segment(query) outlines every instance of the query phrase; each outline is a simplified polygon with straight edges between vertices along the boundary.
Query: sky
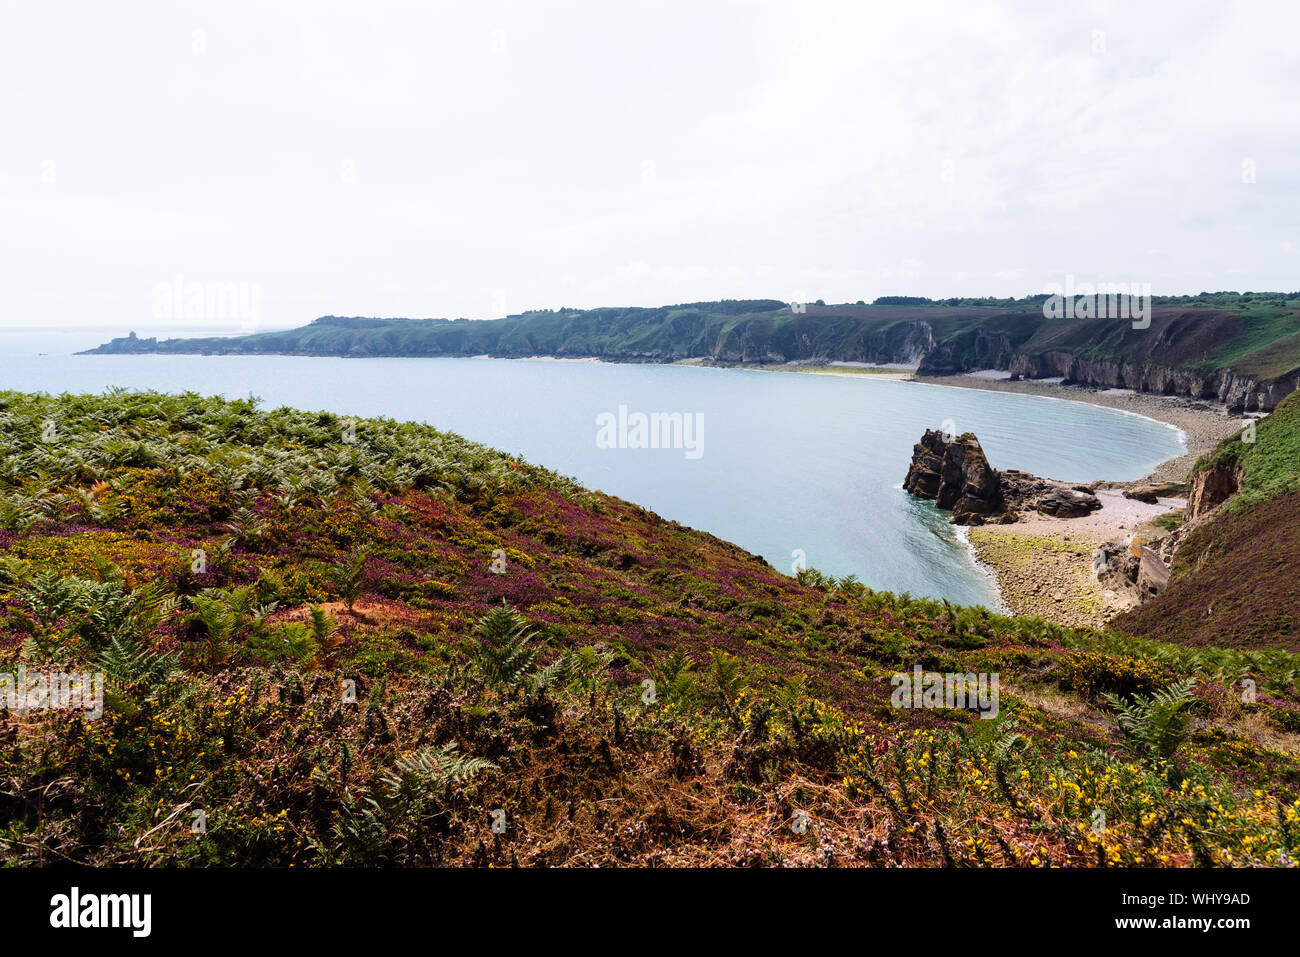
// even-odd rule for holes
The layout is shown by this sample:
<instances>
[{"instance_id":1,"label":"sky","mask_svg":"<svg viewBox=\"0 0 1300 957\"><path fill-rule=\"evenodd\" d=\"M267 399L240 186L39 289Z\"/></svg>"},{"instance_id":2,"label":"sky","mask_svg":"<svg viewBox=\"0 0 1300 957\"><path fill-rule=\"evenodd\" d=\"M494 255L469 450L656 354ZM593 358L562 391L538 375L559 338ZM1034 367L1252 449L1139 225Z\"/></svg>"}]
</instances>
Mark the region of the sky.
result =
<instances>
[{"instance_id":1,"label":"sky","mask_svg":"<svg viewBox=\"0 0 1300 957\"><path fill-rule=\"evenodd\" d=\"M0 328L231 332L298 326L322 314L490 318L531 308L653 305L725 298L850 302L886 295L1026 296L1063 282L1150 282L1154 294L1300 289L1300 53L1300 4L1289 2L764 3L735 0L628 2L160 2L48 4L0 0Z\"/></svg>"}]
</instances>

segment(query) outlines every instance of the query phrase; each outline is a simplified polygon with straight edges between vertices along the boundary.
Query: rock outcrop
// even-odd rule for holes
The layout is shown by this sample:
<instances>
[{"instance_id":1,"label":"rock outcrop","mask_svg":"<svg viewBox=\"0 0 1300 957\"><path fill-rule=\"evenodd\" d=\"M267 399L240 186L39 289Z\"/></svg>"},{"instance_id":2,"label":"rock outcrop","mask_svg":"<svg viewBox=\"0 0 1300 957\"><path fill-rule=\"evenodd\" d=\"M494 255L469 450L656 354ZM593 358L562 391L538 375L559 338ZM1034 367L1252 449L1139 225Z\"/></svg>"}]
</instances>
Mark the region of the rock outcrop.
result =
<instances>
[{"instance_id":1,"label":"rock outcrop","mask_svg":"<svg viewBox=\"0 0 1300 957\"><path fill-rule=\"evenodd\" d=\"M1141 563L1141 546L1134 547L1132 539L1121 539L1101 545L1094 553L1093 573L1106 591L1112 607L1122 610L1137 606L1141 601L1137 585Z\"/></svg>"},{"instance_id":2,"label":"rock outcrop","mask_svg":"<svg viewBox=\"0 0 1300 957\"><path fill-rule=\"evenodd\" d=\"M1242 474L1240 467L1231 463L1220 463L1201 468L1194 474L1187 507L1187 515L1189 519L1196 519L1223 503L1240 489Z\"/></svg>"},{"instance_id":3,"label":"rock outcrop","mask_svg":"<svg viewBox=\"0 0 1300 957\"><path fill-rule=\"evenodd\" d=\"M1167 587L1170 576L1170 568L1163 563L1158 554L1152 548L1143 546L1140 551L1139 565L1136 583L1143 600L1153 597L1161 592Z\"/></svg>"},{"instance_id":4,"label":"rock outcrop","mask_svg":"<svg viewBox=\"0 0 1300 957\"><path fill-rule=\"evenodd\" d=\"M1164 591L1170 580L1170 567L1161 552L1162 540L1146 543L1143 539L1133 536L1102 545L1094 554L1093 571L1096 577L1111 593L1115 607L1122 609L1131 608L1149 600Z\"/></svg>"},{"instance_id":5,"label":"rock outcrop","mask_svg":"<svg viewBox=\"0 0 1300 957\"><path fill-rule=\"evenodd\" d=\"M1131 487L1124 489L1122 493L1125 498L1141 502L1147 504L1157 504L1162 490L1159 486L1148 485Z\"/></svg>"},{"instance_id":6,"label":"rock outcrop","mask_svg":"<svg viewBox=\"0 0 1300 957\"><path fill-rule=\"evenodd\" d=\"M1070 488L1057 488L1034 501L1032 506L1040 513L1060 518L1071 518L1085 516L1101 508L1101 501L1092 493Z\"/></svg>"},{"instance_id":7,"label":"rock outcrop","mask_svg":"<svg viewBox=\"0 0 1300 957\"><path fill-rule=\"evenodd\" d=\"M912 495L934 501L938 508L952 510L952 524L978 525L993 521L1008 523L1016 521L1020 511L1035 511L1050 517L1068 518L1086 515L1102 506L1100 500L1089 491L1044 479L1018 470L999 472L991 467L976 436L970 433L953 436L934 430L926 430L920 442L914 446L912 460L902 487Z\"/></svg>"},{"instance_id":8,"label":"rock outcrop","mask_svg":"<svg viewBox=\"0 0 1300 957\"><path fill-rule=\"evenodd\" d=\"M985 517L1003 512L1000 477L990 466L977 438L971 432L950 438L935 430L927 430L914 448L912 462L904 482L904 489L918 497L934 500L937 507L953 511L953 522L959 524L979 524Z\"/></svg>"}]
</instances>

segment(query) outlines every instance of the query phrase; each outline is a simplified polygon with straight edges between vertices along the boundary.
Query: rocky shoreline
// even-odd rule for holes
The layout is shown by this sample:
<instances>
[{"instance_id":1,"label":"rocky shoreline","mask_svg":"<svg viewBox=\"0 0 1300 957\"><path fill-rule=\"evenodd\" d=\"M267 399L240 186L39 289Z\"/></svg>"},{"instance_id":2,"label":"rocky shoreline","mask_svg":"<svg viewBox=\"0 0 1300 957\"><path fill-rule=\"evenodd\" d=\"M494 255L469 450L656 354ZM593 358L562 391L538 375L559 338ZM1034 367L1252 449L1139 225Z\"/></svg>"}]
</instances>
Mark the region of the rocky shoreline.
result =
<instances>
[{"instance_id":1,"label":"rocky shoreline","mask_svg":"<svg viewBox=\"0 0 1300 957\"><path fill-rule=\"evenodd\" d=\"M1067 626L1103 627L1112 616L1136 604L1135 590L1115 588L1112 581L1100 581L1093 571L1094 554L1104 545L1129 539L1148 540L1164 534L1151 520L1186 507L1184 494L1145 494L1146 502L1126 496L1146 486L1185 483L1196 460L1242 429L1242 418L1228 415L1225 406L1178 397L1098 389L1032 380L1013 381L969 376L915 377L915 381L948 386L1038 395L1095 404L1153 418L1182 430L1186 437L1187 453L1163 463L1142 481L1095 483L1093 491L1102 507L1085 515L1072 517L1026 516L1009 523L976 519L967 536L978 561L991 572L1004 606L1013 614L1035 616Z\"/></svg>"},{"instance_id":2,"label":"rocky shoreline","mask_svg":"<svg viewBox=\"0 0 1300 957\"><path fill-rule=\"evenodd\" d=\"M1096 493L1102 507L1088 516L1062 519L1041 518L1004 525L987 525L969 528L968 538L979 562L992 572L1003 604L1013 614L1034 616L1069 626L1103 627L1112 616L1137 604L1136 590L1115 587L1113 581L1101 582L1093 572L1094 557L1098 549L1117 540L1148 540L1164 533L1150 523L1156 517L1182 508L1185 498L1159 496L1154 504L1127 498L1121 489L1098 489Z\"/></svg>"},{"instance_id":3,"label":"rocky shoreline","mask_svg":"<svg viewBox=\"0 0 1300 957\"><path fill-rule=\"evenodd\" d=\"M1012 380L1004 373L927 376L882 366L846 367L804 362L779 366L737 363L739 367L776 371L896 379L934 385L1041 396L1084 402L1150 418L1181 430L1187 453L1161 463L1148 476L1133 482L1097 482L1090 485L1101 506L1079 516L1070 508L1040 514L1035 506L1017 520L1003 520L1003 512L1023 509L1028 498L1042 496L1044 480L1003 469L1005 502L989 499L982 477L983 451L972 457L960 452L947 462L948 478L943 476L947 451L933 447L927 474L910 474L905 484L913 494L937 500L940 507L953 509L957 524L969 526L968 541L977 561L989 571L1006 610L1071 626L1103 627L1110 618L1134 605L1136 589L1117 588L1114 581L1099 581L1092 568L1096 550L1117 541L1159 538L1166 531L1151 524L1153 518L1183 509L1187 498L1164 487L1185 484L1196 461L1243 428L1243 418L1219 402L1034 379ZM1047 482L1064 495L1070 495L1068 483ZM1147 502L1124 496L1125 491L1143 495Z\"/></svg>"}]
</instances>

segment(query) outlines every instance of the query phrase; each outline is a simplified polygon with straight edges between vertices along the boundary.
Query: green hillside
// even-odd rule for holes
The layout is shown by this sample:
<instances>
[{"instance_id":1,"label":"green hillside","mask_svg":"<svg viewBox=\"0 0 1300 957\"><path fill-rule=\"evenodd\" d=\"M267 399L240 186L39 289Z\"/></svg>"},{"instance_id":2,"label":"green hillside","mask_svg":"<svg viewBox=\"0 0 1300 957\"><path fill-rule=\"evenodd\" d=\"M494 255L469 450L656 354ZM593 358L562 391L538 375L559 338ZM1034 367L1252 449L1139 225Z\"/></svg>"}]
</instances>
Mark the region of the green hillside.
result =
<instances>
[{"instance_id":1,"label":"green hillside","mask_svg":"<svg viewBox=\"0 0 1300 957\"><path fill-rule=\"evenodd\" d=\"M1202 648L1076 629L885 593L809 570L789 579L742 549L503 454L426 426L334 416L189 395L37 396L0 392L0 673L96 672L107 676L102 715L45 709L1 711L0 860L8 864L319 866L356 865L645 865L1086 866L1283 865L1300 855L1300 655ZM1001 682L994 700L898 698L896 684L917 670ZM1258 702L1244 702L1233 682L1247 676L1259 685Z\"/></svg>"},{"instance_id":2,"label":"green hillside","mask_svg":"<svg viewBox=\"0 0 1300 957\"><path fill-rule=\"evenodd\" d=\"M1240 490L1217 509L1204 524L1190 532L1175 555L1169 587L1163 594L1116 622L1126 630L1195 645L1266 648L1279 646L1300 651L1300 531L1296 516L1300 514L1300 393L1293 393L1255 427L1254 442L1231 438L1198 464L1192 476L1212 470L1239 478Z\"/></svg>"}]
</instances>

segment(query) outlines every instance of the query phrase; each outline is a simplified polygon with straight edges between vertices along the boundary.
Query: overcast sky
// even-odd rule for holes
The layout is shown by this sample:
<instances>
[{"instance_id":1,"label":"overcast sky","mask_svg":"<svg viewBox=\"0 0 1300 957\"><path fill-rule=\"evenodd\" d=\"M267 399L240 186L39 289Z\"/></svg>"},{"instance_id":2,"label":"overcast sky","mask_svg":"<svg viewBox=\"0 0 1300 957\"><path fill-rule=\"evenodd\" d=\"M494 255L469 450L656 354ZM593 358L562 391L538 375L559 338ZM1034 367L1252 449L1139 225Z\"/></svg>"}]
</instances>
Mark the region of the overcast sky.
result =
<instances>
[{"instance_id":1,"label":"overcast sky","mask_svg":"<svg viewBox=\"0 0 1300 957\"><path fill-rule=\"evenodd\" d=\"M1156 293L1300 288L1300 73L1300 3L997 3L515 2L111 3L2 2L0 22L0 325L101 325L114 332L178 324L158 298L169 283L240 284L259 304L251 323L264 329L298 325L322 314L488 318L533 307L639 305L740 297L853 301L884 295L1026 295L1063 280L1151 282ZM223 316L199 316L193 326L222 326Z\"/></svg>"}]
</instances>

